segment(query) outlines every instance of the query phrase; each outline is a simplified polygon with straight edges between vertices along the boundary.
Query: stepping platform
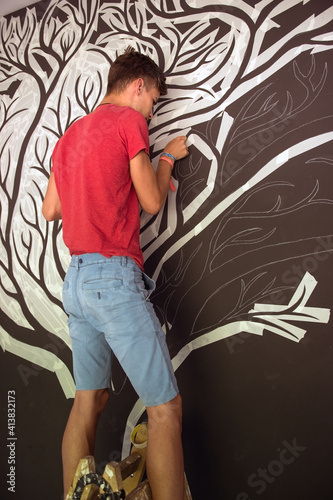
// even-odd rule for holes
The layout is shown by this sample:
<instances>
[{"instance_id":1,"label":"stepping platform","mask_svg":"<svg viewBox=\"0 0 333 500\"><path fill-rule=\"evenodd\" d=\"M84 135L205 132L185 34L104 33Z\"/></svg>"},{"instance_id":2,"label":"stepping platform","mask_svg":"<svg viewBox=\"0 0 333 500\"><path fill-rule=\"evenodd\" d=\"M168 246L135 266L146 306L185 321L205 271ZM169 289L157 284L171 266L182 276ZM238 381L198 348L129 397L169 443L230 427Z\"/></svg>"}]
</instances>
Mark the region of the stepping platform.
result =
<instances>
[{"instance_id":1,"label":"stepping platform","mask_svg":"<svg viewBox=\"0 0 333 500\"><path fill-rule=\"evenodd\" d=\"M141 423L132 432L131 437L132 445L131 454L119 463L112 461L106 465L102 477L96 473L94 457L88 456L80 460L72 484L66 497L66 500L115 500L119 499L134 500L153 500L151 491L148 480L141 481L145 471L147 442L147 423ZM185 475L184 500L192 500L191 494L187 480Z\"/></svg>"}]
</instances>

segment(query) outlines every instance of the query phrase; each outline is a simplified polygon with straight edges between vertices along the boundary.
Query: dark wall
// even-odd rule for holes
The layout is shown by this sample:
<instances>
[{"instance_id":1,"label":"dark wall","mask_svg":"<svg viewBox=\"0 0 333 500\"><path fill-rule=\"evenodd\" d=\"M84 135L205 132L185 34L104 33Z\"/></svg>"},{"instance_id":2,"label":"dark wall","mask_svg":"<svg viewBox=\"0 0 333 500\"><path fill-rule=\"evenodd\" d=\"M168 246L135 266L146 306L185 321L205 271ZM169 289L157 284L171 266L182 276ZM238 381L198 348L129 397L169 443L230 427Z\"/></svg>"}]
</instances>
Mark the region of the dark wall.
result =
<instances>
[{"instance_id":1,"label":"dark wall","mask_svg":"<svg viewBox=\"0 0 333 500\"><path fill-rule=\"evenodd\" d=\"M61 284L70 258L62 242L61 223L46 223L40 213L51 165L49 160L56 141L75 120L94 109L105 93L108 64L130 44L150 55L165 70L170 93L160 100L150 126L152 163L174 135L187 134L190 156L175 165L174 180L177 187L158 216L142 215L142 241L146 270L158 283L152 299L166 334L184 404L184 447L187 475L194 500L213 498L228 500L329 500L333 498L331 477L333 404L332 399L333 364L331 307L333 286L332 95L332 53L333 9L329 0L252 2L155 1L71 1L45 1L1 19L0 67L1 243L0 375L1 379L1 497L15 497L61 499L62 489L60 446L74 391L66 317L61 306ZM99 425L96 452L97 467L100 473L108 461L121 459L128 451L131 426L146 415L120 366L116 362L113 368L113 391Z\"/></svg>"}]
</instances>

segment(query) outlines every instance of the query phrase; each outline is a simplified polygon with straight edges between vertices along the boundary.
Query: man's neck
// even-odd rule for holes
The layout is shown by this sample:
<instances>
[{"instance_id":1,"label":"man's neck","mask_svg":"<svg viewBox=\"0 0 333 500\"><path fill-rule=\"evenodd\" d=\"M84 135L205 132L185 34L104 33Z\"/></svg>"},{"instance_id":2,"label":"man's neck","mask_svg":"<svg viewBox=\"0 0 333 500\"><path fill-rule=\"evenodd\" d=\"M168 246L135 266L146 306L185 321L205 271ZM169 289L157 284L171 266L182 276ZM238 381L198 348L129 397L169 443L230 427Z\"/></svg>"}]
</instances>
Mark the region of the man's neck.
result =
<instances>
[{"instance_id":1,"label":"man's neck","mask_svg":"<svg viewBox=\"0 0 333 500\"><path fill-rule=\"evenodd\" d=\"M108 104L112 104L118 106L130 106L128 95L124 92L118 94L112 93L106 95L100 103L99 105Z\"/></svg>"}]
</instances>

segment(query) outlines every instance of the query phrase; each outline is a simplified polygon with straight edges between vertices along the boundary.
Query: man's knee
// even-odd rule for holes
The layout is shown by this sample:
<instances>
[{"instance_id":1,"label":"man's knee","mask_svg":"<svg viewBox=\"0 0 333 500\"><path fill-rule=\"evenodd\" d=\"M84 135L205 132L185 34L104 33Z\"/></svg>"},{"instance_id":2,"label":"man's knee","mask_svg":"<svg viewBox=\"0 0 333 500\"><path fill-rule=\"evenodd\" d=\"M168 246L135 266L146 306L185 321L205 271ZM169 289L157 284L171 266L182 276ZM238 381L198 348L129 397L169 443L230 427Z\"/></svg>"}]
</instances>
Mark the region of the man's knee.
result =
<instances>
[{"instance_id":1,"label":"man's knee","mask_svg":"<svg viewBox=\"0 0 333 500\"><path fill-rule=\"evenodd\" d=\"M96 397L96 404L98 412L101 413L104 409L108 400L109 396L109 392L108 389L102 389L97 391L98 393Z\"/></svg>"},{"instance_id":2,"label":"man's knee","mask_svg":"<svg viewBox=\"0 0 333 500\"><path fill-rule=\"evenodd\" d=\"M148 420L150 426L155 425L167 425L168 423L172 423L172 425L179 425L181 428L182 416L182 399L179 393L175 398L168 402L160 405L147 408Z\"/></svg>"},{"instance_id":3,"label":"man's knee","mask_svg":"<svg viewBox=\"0 0 333 500\"><path fill-rule=\"evenodd\" d=\"M100 389L98 390L77 391L75 395L74 405L79 411L83 411L100 415L104 409L108 400L109 394L108 389Z\"/></svg>"}]
</instances>

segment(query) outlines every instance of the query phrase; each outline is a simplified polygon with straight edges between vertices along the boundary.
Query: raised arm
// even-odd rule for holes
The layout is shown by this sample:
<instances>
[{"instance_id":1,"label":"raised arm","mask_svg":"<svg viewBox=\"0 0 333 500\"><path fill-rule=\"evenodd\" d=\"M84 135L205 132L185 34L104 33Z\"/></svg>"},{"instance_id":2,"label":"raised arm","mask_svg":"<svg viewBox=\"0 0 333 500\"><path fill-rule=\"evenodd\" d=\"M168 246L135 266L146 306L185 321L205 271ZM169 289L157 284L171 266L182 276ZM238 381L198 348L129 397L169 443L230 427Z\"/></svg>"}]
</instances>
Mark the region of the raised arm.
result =
<instances>
[{"instance_id":1,"label":"raised arm","mask_svg":"<svg viewBox=\"0 0 333 500\"><path fill-rule=\"evenodd\" d=\"M130 162L130 172L133 184L137 194L139 202L143 210L149 214L153 215L159 212L165 201L168 193L172 169L172 165L167 161L160 159L156 173L153 167L148 156L144 151L140 151ZM179 136L169 142L164 151L172 155L177 160L183 158L189 154L186 145L186 136Z\"/></svg>"},{"instance_id":2,"label":"raised arm","mask_svg":"<svg viewBox=\"0 0 333 500\"><path fill-rule=\"evenodd\" d=\"M58 220L62 218L61 203L57 190L54 177L54 173L51 172L47 189L43 203L42 208L42 213L45 219L48 221Z\"/></svg>"}]
</instances>

